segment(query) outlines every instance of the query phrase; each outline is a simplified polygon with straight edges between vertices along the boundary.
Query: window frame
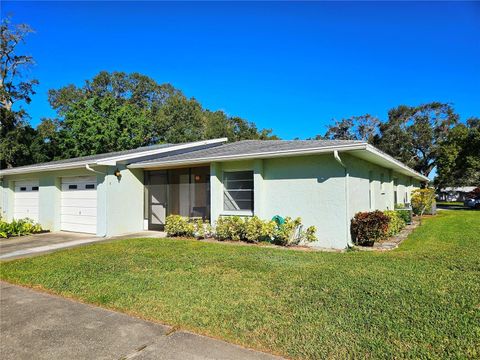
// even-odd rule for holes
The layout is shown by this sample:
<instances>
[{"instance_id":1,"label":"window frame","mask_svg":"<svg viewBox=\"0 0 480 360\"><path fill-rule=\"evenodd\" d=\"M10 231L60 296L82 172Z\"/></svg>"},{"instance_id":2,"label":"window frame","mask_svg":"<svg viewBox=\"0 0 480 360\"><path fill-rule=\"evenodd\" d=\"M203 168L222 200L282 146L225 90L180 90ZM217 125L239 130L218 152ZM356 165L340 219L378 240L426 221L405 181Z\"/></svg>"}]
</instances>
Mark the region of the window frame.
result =
<instances>
[{"instance_id":1,"label":"window frame","mask_svg":"<svg viewBox=\"0 0 480 360\"><path fill-rule=\"evenodd\" d=\"M227 215L248 216L253 216L255 207L254 197L255 187L254 174L254 170L249 169L229 170L223 171L222 178L223 191L222 192L222 215ZM251 209L229 210L225 208L225 197L228 190L226 186L226 182L227 174L231 174L234 173L251 173L251 177L252 187L251 189L242 189L240 191L251 192ZM240 190L229 189L236 192Z\"/></svg>"}]
</instances>

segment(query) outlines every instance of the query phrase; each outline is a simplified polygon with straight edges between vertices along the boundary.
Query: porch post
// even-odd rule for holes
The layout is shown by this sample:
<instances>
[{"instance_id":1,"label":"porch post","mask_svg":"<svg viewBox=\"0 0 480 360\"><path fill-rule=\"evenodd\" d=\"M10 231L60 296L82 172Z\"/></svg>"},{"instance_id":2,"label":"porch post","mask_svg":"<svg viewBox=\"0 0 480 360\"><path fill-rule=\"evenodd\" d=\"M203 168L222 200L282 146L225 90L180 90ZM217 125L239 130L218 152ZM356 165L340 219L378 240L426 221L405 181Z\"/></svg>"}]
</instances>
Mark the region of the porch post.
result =
<instances>
[{"instance_id":1,"label":"porch post","mask_svg":"<svg viewBox=\"0 0 480 360\"><path fill-rule=\"evenodd\" d=\"M211 222L213 226L221 214L223 209L223 191L222 172L222 168L221 163L210 163L210 192L211 218Z\"/></svg>"}]
</instances>

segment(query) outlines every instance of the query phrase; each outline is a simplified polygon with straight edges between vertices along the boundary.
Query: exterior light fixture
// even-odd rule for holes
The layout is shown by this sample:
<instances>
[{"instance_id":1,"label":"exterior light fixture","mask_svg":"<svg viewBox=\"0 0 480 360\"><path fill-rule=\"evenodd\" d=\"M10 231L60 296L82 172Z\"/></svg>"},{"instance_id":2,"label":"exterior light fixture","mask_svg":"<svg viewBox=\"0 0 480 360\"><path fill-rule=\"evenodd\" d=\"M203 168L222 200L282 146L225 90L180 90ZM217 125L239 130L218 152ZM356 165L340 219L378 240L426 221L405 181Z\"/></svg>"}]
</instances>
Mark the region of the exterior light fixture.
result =
<instances>
[{"instance_id":1,"label":"exterior light fixture","mask_svg":"<svg viewBox=\"0 0 480 360\"><path fill-rule=\"evenodd\" d=\"M195 175L195 181L198 181L196 182L200 181L200 177L201 179L200 175Z\"/></svg>"},{"instance_id":2,"label":"exterior light fixture","mask_svg":"<svg viewBox=\"0 0 480 360\"><path fill-rule=\"evenodd\" d=\"M119 169L117 168L114 173L114 175L118 178L122 177L121 176L121 173Z\"/></svg>"}]
</instances>

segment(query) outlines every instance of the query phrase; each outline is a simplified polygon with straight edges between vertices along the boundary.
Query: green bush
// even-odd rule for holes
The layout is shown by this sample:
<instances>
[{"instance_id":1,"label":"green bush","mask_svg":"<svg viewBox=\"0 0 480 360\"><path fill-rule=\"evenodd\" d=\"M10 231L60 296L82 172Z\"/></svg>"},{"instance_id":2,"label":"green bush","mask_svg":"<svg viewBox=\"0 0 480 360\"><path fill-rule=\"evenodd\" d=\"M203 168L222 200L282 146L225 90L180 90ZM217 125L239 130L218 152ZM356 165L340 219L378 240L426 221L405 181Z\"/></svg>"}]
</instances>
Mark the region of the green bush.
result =
<instances>
[{"instance_id":1,"label":"green bush","mask_svg":"<svg viewBox=\"0 0 480 360\"><path fill-rule=\"evenodd\" d=\"M406 209L396 209L395 210L405 223L406 224L411 224L412 220L412 213L411 209Z\"/></svg>"},{"instance_id":2,"label":"green bush","mask_svg":"<svg viewBox=\"0 0 480 360\"><path fill-rule=\"evenodd\" d=\"M317 229L313 226L311 226L304 231L302 223L300 218L293 219L287 216L284 223L278 226L277 230L274 236L273 243L279 245L286 246L293 245L297 245L303 242L312 242L317 240L315 234Z\"/></svg>"},{"instance_id":3,"label":"green bush","mask_svg":"<svg viewBox=\"0 0 480 360\"><path fill-rule=\"evenodd\" d=\"M165 230L168 236L174 236L193 237L195 234L195 225L190 222L188 218L178 215L170 215L166 217Z\"/></svg>"},{"instance_id":4,"label":"green bush","mask_svg":"<svg viewBox=\"0 0 480 360\"><path fill-rule=\"evenodd\" d=\"M356 245L369 246L373 246L374 242L386 238L388 233L389 218L382 212L378 210L371 212L360 212L355 215L351 222L351 233L353 241Z\"/></svg>"},{"instance_id":5,"label":"green bush","mask_svg":"<svg viewBox=\"0 0 480 360\"><path fill-rule=\"evenodd\" d=\"M412 191L411 203L414 214L419 215L426 213L431 213L433 205L435 201L435 190L430 188L423 189L417 189Z\"/></svg>"},{"instance_id":6,"label":"green bush","mask_svg":"<svg viewBox=\"0 0 480 360\"><path fill-rule=\"evenodd\" d=\"M264 221L260 219L256 216L254 216L245 220L245 240L252 242L266 241L271 242L274 238L277 227L276 223L273 221Z\"/></svg>"},{"instance_id":7,"label":"green bush","mask_svg":"<svg viewBox=\"0 0 480 360\"><path fill-rule=\"evenodd\" d=\"M389 219L389 222L388 227L387 236L393 236L399 233L406 225L406 223L401 215L397 211L393 210L387 210L383 212Z\"/></svg>"},{"instance_id":8,"label":"green bush","mask_svg":"<svg viewBox=\"0 0 480 360\"><path fill-rule=\"evenodd\" d=\"M194 223L194 233L195 237L200 239L203 238L207 238L211 236L212 232L211 224L207 221L203 221L202 219L197 219Z\"/></svg>"},{"instance_id":9,"label":"green bush","mask_svg":"<svg viewBox=\"0 0 480 360\"><path fill-rule=\"evenodd\" d=\"M0 238L7 238L13 236L19 236L28 235L34 233L42 232L43 230L40 224L36 223L31 219L26 218L24 219L14 220L9 223L0 219Z\"/></svg>"},{"instance_id":10,"label":"green bush","mask_svg":"<svg viewBox=\"0 0 480 360\"><path fill-rule=\"evenodd\" d=\"M274 220L262 220L255 216L246 219L236 216L230 216L226 217L220 217L216 223L215 232L215 237L220 240L227 240L256 242L265 241L271 242L275 244L285 246L298 244L302 242L311 242L316 240L315 234L317 229L313 226L303 230L300 218L293 220L287 216L284 224L278 225Z\"/></svg>"},{"instance_id":11,"label":"green bush","mask_svg":"<svg viewBox=\"0 0 480 360\"><path fill-rule=\"evenodd\" d=\"M236 216L224 216L226 217L221 217L217 220L215 229L216 237L220 240L234 240L232 241L246 240L245 227L245 222L242 217Z\"/></svg>"}]
</instances>

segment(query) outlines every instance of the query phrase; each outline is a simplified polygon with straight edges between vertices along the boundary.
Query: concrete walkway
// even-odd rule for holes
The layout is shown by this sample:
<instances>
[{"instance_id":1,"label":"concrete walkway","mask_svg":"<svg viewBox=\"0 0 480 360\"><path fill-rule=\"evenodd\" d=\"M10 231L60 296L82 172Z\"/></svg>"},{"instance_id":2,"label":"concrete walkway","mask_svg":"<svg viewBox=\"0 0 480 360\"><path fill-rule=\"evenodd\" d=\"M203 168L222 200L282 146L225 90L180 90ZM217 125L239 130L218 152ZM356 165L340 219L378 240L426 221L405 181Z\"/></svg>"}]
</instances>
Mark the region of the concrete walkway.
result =
<instances>
[{"instance_id":1,"label":"concrete walkway","mask_svg":"<svg viewBox=\"0 0 480 360\"><path fill-rule=\"evenodd\" d=\"M0 281L0 358L4 360L15 359L184 359L246 359L281 359L271 355L250 350L221 341L183 331L175 331L170 327L142 320L123 314L84 304L9 284Z\"/></svg>"},{"instance_id":2,"label":"concrete walkway","mask_svg":"<svg viewBox=\"0 0 480 360\"><path fill-rule=\"evenodd\" d=\"M96 242L116 240L139 237L165 237L165 233L150 231L143 231L145 232L134 233L118 236L106 238L102 237L98 237L91 234L87 234L66 232L58 232L35 234L27 236L15 237L0 240L0 260L10 260L24 257L28 257L51 252L62 249L84 245Z\"/></svg>"}]
</instances>

